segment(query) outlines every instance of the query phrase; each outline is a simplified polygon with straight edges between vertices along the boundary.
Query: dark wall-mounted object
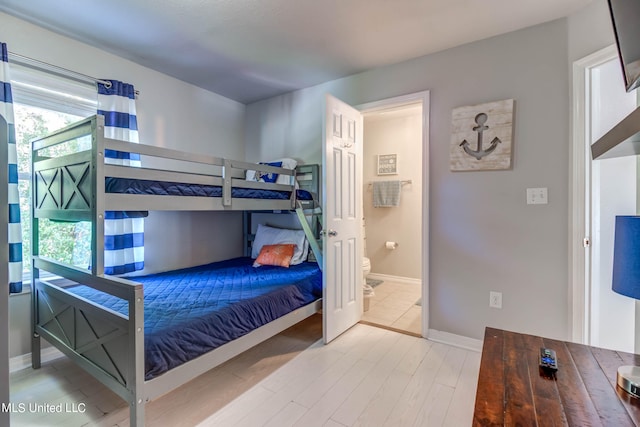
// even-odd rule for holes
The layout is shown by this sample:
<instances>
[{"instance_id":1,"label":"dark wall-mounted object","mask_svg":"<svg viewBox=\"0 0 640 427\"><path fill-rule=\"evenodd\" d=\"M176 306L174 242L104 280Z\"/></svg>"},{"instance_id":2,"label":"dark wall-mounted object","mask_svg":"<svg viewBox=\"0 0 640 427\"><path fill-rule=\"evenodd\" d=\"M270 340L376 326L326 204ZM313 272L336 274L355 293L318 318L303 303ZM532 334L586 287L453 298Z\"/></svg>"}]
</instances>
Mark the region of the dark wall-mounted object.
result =
<instances>
[{"instance_id":1,"label":"dark wall-mounted object","mask_svg":"<svg viewBox=\"0 0 640 427\"><path fill-rule=\"evenodd\" d=\"M624 78L625 87L628 93L640 85L640 1L634 0L608 0L609 8L614 32Z\"/></svg>"},{"instance_id":2,"label":"dark wall-mounted object","mask_svg":"<svg viewBox=\"0 0 640 427\"><path fill-rule=\"evenodd\" d=\"M629 92L640 86L640 0L608 0L609 9L624 80L625 90ZM597 159L635 155L640 154L640 111L636 109L591 146L592 158Z\"/></svg>"}]
</instances>

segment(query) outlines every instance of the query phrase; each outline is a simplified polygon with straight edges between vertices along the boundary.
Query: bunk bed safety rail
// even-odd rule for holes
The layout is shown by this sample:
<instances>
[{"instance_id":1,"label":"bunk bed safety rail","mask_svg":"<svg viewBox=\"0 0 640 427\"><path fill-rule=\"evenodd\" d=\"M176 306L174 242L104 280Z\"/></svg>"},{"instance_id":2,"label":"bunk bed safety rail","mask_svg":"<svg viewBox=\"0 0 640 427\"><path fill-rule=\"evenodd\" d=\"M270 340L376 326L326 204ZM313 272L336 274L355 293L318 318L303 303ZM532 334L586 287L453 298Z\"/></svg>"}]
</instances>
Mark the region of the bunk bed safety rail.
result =
<instances>
[{"instance_id":1,"label":"bunk bed safety rail","mask_svg":"<svg viewBox=\"0 0 640 427\"><path fill-rule=\"evenodd\" d=\"M232 188L291 192L289 200L271 201L271 206L281 209L295 209L295 187L292 180L291 185L266 182L249 181L245 179L247 171L251 170L264 173L274 173L286 176L295 176L294 170L263 164L232 160L201 154L192 153L156 146L127 142L104 137L104 116L97 115L86 119L41 138L32 141L32 165L34 172L34 196L35 216L68 221L84 221L95 217L94 204L103 204L107 210L175 210L177 205L189 206L191 210L232 209L236 210L257 209L257 205L241 200L232 207L232 203L239 199L232 198ZM143 196L138 201L128 196L137 196L118 193L105 193L104 177L218 186L222 188L222 201L217 209L215 202L187 200L177 203L163 199L151 202L148 209L143 208L149 199ZM103 157L106 150L140 154L143 166L114 165ZM49 149L84 137L91 137L91 149L77 153L56 155ZM101 206L96 206L99 216Z\"/></svg>"},{"instance_id":2,"label":"bunk bed safety rail","mask_svg":"<svg viewBox=\"0 0 640 427\"><path fill-rule=\"evenodd\" d=\"M57 145L65 143L72 140L79 139L85 136L90 135L94 132L97 127L97 116L92 116L92 117L82 120L71 125L50 133L43 137L32 140L32 150L35 152Z\"/></svg>"},{"instance_id":3,"label":"bunk bed safety rail","mask_svg":"<svg viewBox=\"0 0 640 427\"><path fill-rule=\"evenodd\" d=\"M139 144L105 138L105 148L123 152L135 153L145 156L189 163L197 163L209 166L217 166L221 168L217 169L208 169L202 174L229 178L240 178L244 179L246 170L254 170L262 172L271 172L286 175L293 176L296 171L273 166L227 159L208 155L184 152L177 150L143 144ZM138 169L125 166L124 169Z\"/></svg>"},{"instance_id":4,"label":"bunk bed safety rail","mask_svg":"<svg viewBox=\"0 0 640 427\"><path fill-rule=\"evenodd\" d=\"M319 206L321 199L322 201L320 168L318 164L304 164L302 165L298 165L296 169L296 178L301 189L311 192L314 196L314 200L297 200L297 204L294 208L302 207L304 209L313 209Z\"/></svg>"}]
</instances>

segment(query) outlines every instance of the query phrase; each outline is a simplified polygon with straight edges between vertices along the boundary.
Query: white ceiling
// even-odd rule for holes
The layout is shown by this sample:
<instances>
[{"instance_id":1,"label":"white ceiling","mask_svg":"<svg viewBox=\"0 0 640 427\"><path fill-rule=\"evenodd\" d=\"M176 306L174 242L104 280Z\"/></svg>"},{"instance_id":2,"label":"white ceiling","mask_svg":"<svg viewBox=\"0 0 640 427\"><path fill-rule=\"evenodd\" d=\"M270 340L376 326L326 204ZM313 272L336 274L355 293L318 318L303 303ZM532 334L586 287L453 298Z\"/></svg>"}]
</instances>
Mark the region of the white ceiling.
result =
<instances>
[{"instance_id":1,"label":"white ceiling","mask_svg":"<svg viewBox=\"0 0 640 427\"><path fill-rule=\"evenodd\" d=\"M10 14L238 101L247 103L370 69L414 58L462 44L515 30L566 16L588 4L590 0L193 0L0 0L0 11Z\"/></svg>"}]
</instances>

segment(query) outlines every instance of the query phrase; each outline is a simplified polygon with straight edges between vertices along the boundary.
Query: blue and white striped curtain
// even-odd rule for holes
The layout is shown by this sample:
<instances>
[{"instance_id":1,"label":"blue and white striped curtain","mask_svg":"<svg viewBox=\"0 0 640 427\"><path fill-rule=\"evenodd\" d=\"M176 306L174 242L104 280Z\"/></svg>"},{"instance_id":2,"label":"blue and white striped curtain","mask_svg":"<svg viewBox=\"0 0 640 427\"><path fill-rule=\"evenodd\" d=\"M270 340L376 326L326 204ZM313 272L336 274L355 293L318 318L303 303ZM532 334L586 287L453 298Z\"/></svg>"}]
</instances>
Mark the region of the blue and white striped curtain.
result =
<instances>
[{"instance_id":1,"label":"blue and white striped curtain","mask_svg":"<svg viewBox=\"0 0 640 427\"><path fill-rule=\"evenodd\" d=\"M8 230L9 248L9 293L20 293L22 289L22 232L21 228L18 183L18 168L12 96L9 74L8 51L5 43L0 43L1 49L0 78L0 114L8 124L8 147L3 149L8 149L8 192L9 226Z\"/></svg>"},{"instance_id":2,"label":"blue and white striped curtain","mask_svg":"<svg viewBox=\"0 0 640 427\"><path fill-rule=\"evenodd\" d=\"M0 114L7 122L9 133L8 149L9 153L9 162L7 166L9 185L9 293L22 293L22 226L20 222L20 196L18 192L18 154L16 148L16 134L14 125L15 121L13 117L13 98L11 94L11 85L9 81L9 56L6 43L0 43L2 50L2 62L0 66Z\"/></svg>"},{"instance_id":3,"label":"blue and white striped curtain","mask_svg":"<svg viewBox=\"0 0 640 427\"><path fill-rule=\"evenodd\" d=\"M144 268L144 218L128 218L124 212L108 211L105 214L105 274L116 275L133 272ZM137 143L139 143L135 101L135 91L133 85L113 80L105 80L112 84L98 83L98 114L105 116L105 137ZM139 154L106 150L105 155L105 162L122 165L140 166L140 158Z\"/></svg>"}]
</instances>

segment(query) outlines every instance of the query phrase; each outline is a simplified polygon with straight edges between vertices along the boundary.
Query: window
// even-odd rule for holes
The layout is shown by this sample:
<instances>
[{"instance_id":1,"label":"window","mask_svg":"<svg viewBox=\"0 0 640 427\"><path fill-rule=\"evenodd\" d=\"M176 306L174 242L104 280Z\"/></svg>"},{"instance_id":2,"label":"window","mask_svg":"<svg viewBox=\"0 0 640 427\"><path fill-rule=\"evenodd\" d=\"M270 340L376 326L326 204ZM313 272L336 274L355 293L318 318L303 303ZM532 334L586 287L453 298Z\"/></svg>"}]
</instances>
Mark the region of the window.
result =
<instances>
[{"instance_id":1,"label":"window","mask_svg":"<svg viewBox=\"0 0 640 427\"><path fill-rule=\"evenodd\" d=\"M11 63L11 80L14 105L15 127L18 156L19 186L23 240L23 273L25 282L30 281L31 263L31 164L31 140L42 136L96 113L96 89L91 85L53 74ZM90 261L90 223L57 223L46 220L40 220L41 245L39 254L61 261L86 268Z\"/></svg>"}]
</instances>

